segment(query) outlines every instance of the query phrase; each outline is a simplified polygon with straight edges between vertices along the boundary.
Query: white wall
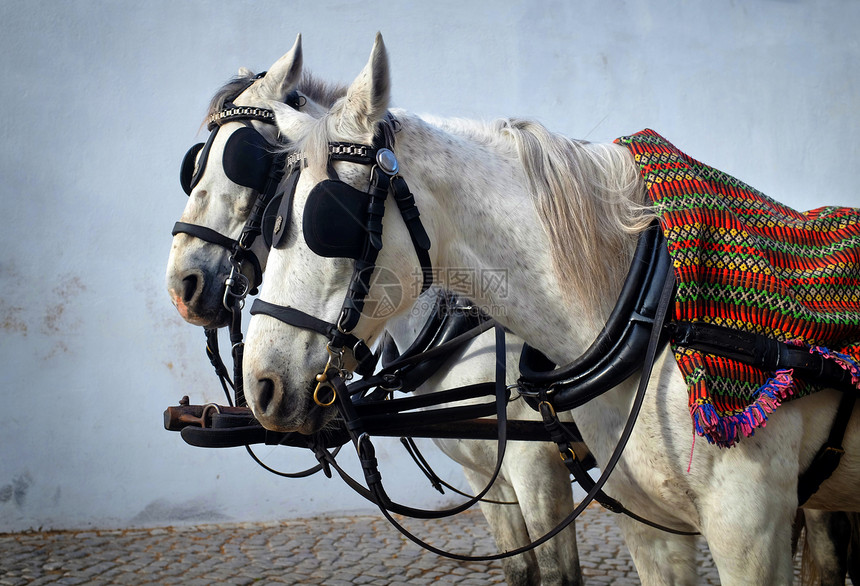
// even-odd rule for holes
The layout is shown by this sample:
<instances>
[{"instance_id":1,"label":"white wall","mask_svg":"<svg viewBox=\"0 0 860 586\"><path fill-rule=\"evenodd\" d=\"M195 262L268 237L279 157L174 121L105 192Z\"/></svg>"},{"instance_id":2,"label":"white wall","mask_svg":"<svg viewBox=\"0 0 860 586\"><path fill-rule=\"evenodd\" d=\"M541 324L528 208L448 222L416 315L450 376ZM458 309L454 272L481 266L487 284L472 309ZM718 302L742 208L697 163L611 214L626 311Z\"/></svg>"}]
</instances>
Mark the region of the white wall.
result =
<instances>
[{"instance_id":1,"label":"white wall","mask_svg":"<svg viewBox=\"0 0 860 586\"><path fill-rule=\"evenodd\" d=\"M197 521L269 519L367 507L336 480L280 480L255 467L241 450L194 449L162 429L162 410L187 393L197 402L221 399L204 353L202 331L179 320L162 284L172 226L186 202L177 180L180 158L194 141L211 93L242 66L265 70L303 32L306 66L329 80L350 81L364 64L376 30L382 30L392 61L395 104L414 111L468 117L531 116L572 137L607 140L651 126L689 154L732 174L800 210L831 203L860 206L855 184L860 132L859 3L833 0L733 2L603 1L410 2L162 1L114 2L6 0L0 4L2 76L0 282L0 393L0 531L34 528L105 527ZM420 506L440 502L391 445L380 447L392 493ZM306 453L263 447L267 461L299 467L310 463ZM459 476L454 465L439 464L443 476Z\"/></svg>"}]
</instances>

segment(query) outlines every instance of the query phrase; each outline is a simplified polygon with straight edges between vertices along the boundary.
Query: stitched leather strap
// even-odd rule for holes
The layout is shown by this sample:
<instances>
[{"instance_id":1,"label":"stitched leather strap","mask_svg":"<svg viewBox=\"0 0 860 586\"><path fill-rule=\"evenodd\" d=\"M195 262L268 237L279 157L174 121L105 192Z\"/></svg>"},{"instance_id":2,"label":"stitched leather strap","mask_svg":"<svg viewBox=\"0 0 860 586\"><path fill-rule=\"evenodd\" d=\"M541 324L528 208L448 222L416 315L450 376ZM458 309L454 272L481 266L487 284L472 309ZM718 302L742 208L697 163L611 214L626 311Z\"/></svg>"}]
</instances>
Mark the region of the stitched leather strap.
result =
<instances>
[{"instance_id":1,"label":"stitched leather strap","mask_svg":"<svg viewBox=\"0 0 860 586\"><path fill-rule=\"evenodd\" d=\"M363 375L371 374L376 364L376 357L364 341L351 334L340 332L334 324L315 317L295 308L273 304L258 298L253 301L250 311L251 315L263 314L293 326L314 331L328 338L334 347L345 347L351 350L358 364L356 372Z\"/></svg>"}]
</instances>

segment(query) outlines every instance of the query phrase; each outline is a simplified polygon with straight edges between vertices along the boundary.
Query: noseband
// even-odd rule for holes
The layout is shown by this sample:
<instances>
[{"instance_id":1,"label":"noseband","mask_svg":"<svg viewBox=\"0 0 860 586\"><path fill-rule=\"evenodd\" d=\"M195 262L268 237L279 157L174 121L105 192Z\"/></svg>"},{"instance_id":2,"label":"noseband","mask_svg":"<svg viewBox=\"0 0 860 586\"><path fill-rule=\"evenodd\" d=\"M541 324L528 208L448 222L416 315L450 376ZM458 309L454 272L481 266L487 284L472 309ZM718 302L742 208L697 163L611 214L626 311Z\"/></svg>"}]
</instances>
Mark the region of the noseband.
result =
<instances>
[{"instance_id":1,"label":"noseband","mask_svg":"<svg viewBox=\"0 0 860 586\"><path fill-rule=\"evenodd\" d=\"M355 371L362 375L372 373L376 360L365 341L351 333L359 322L371 284L371 279L382 244L382 223L387 195L391 193L405 222L422 270L422 293L432 284L432 268L429 255L430 241L421 221L414 198L399 171L399 165L393 151L396 120L390 113L379 123L372 145L337 142L329 144L328 179L316 185L309 194L303 211L302 232L308 247L319 256L333 258L352 258L356 263L337 322L331 323L309 315L295 308L279 306L256 298L251 308L251 315L264 314L293 326L314 331L327 337L328 362L322 372L317 375L314 399L319 406L329 406L337 399L332 377L351 378L342 361L344 349L351 350L358 364ZM272 226L273 233L270 240L274 248L282 248L292 205L292 200L302 165L296 163L286 184L290 186L290 194L284 195L276 213L267 212L263 225ZM332 165L333 161L344 161L369 166L371 170L368 191L361 191L341 181ZM327 388L330 394L324 397L322 393Z\"/></svg>"}]
</instances>

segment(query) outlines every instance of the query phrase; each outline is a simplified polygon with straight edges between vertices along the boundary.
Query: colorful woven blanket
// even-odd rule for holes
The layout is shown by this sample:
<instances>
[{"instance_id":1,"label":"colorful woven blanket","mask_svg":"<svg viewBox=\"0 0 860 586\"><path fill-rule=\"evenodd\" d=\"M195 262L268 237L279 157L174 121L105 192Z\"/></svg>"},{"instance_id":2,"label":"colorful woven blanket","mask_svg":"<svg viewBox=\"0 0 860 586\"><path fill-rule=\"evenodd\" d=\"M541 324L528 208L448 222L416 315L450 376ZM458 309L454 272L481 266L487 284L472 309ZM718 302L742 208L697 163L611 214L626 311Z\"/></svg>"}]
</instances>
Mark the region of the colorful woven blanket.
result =
<instances>
[{"instance_id":1,"label":"colorful woven blanket","mask_svg":"<svg viewBox=\"0 0 860 586\"><path fill-rule=\"evenodd\" d=\"M708 323L768 336L784 342L800 345L833 360L852 373L854 382L860 389L860 209L825 207L801 213L778 203L727 174L692 159L650 129L615 141L631 150L640 169L649 196L658 213L674 265L677 289L674 313L675 320ZM764 372L747 365L673 344L674 355L689 387L689 404L696 432L719 446L729 447L766 424L768 414L785 401L820 390L813 380L797 380L791 371Z\"/></svg>"}]
</instances>

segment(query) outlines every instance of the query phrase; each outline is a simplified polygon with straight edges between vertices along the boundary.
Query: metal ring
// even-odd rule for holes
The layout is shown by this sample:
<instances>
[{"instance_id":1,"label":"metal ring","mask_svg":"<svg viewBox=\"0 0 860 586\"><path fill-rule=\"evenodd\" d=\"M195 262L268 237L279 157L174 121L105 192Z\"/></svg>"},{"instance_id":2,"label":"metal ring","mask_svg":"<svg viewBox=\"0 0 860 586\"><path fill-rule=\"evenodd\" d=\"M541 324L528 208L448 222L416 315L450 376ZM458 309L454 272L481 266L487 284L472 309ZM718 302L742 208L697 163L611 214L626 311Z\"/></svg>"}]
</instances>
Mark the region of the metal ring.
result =
<instances>
[{"instance_id":1,"label":"metal ring","mask_svg":"<svg viewBox=\"0 0 860 586\"><path fill-rule=\"evenodd\" d=\"M201 428L206 428L206 418L207 414L210 410L214 409L216 413L222 413L219 405L215 403L209 403L205 405L204 404L201 414L200 420Z\"/></svg>"},{"instance_id":2,"label":"metal ring","mask_svg":"<svg viewBox=\"0 0 860 586\"><path fill-rule=\"evenodd\" d=\"M545 405L549 408L551 416L555 416L556 412L552 404L547 401L541 401L538 406L539 408Z\"/></svg>"},{"instance_id":3,"label":"metal ring","mask_svg":"<svg viewBox=\"0 0 860 586\"><path fill-rule=\"evenodd\" d=\"M316 387L313 394L313 399L315 403L319 406L324 407L329 407L335 402L337 395L335 388L331 384L327 382L320 382ZM324 387L331 389L332 397L330 401L324 402L319 399L319 390Z\"/></svg>"}]
</instances>

